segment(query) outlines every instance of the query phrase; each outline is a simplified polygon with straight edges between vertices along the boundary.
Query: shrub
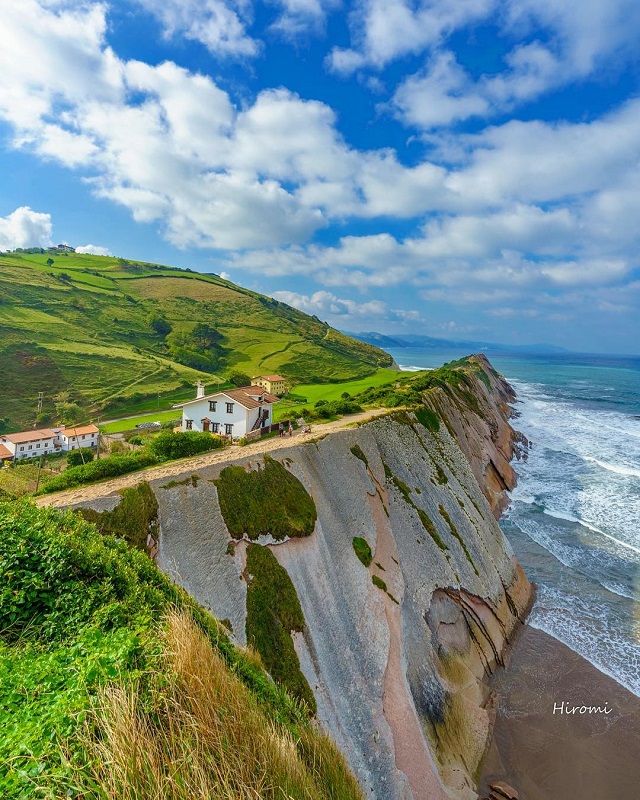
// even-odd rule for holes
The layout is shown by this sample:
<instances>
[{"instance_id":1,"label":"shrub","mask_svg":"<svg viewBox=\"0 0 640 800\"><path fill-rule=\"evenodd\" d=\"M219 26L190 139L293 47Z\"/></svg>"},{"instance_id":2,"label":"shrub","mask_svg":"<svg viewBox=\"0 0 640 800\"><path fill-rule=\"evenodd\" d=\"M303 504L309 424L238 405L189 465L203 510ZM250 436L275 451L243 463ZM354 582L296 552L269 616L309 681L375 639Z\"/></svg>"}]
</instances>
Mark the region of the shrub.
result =
<instances>
[{"instance_id":1,"label":"shrub","mask_svg":"<svg viewBox=\"0 0 640 800\"><path fill-rule=\"evenodd\" d=\"M88 448L81 448L79 449L70 451L67 456L67 467L74 467L83 464L90 463L94 458L94 451Z\"/></svg>"},{"instance_id":2,"label":"shrub","mask_svg":"<svg viewBox=\"0 0 640 800\"><path fill-rule=\"evenodd\" d=\"M149 446L151 452L158 460L166 460L183 458L223 447L223 439L205 432L191 431L178 432L168 431L163 431L152 440Z\"/></svg>"},{"instance_id":3,"label":"shrub","mask_svg":"<svg viewBox=\"0 0 640 800\"><path fill-rule=\"evenodd\" d=\"M157 459L149 454L138 453L130 456L114 456L94 461L85 465L72 467L52 478L40 490L38 494L50 493L67 489L135 471L157 463Z\"/></svg>"}]
</instances>

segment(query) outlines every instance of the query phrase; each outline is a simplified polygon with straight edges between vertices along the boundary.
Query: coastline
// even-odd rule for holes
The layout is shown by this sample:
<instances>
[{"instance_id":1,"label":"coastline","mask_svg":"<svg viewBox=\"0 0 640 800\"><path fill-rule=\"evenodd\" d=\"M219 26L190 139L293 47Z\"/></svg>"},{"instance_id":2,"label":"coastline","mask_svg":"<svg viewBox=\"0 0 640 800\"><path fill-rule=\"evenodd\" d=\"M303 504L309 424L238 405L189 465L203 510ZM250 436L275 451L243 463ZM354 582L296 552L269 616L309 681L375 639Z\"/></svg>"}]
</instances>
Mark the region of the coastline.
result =
<instances>
[{"instance_id":1,"label":"coastline","mask_svg":"<svg viewBox=\"0 0 640 800\"><path fill-rule=\"evenodd\" d=\"M519 800L567 800L574 797L583 800L630 800L640 794L640 698L553 636L528 624L530 609L525 622L509 650L504 669L496 671L489 680L490 694L488 704L495 716L477 784L479 797L488 800L515 798ZM507 795L492 789L492 785L507 789Z\"/></svg>"},{"instance_id":2,"label":"coastline","mask_svg":"<svg viewBox=\"0 0 640 800\"><path fill-rule=\"evenodd\" d=\"M640 780L640 699L556 639L526 624L511 652L507 668L496 672L491 681L496 718L478 782L480 797L490 797L490 784L502 780L517 790L520 800L563 800L574 797L583 800L600 800L605 797L627 800L637 796ZM599 707L601 711L580 710Z\"/></svg>"}]
</instances>

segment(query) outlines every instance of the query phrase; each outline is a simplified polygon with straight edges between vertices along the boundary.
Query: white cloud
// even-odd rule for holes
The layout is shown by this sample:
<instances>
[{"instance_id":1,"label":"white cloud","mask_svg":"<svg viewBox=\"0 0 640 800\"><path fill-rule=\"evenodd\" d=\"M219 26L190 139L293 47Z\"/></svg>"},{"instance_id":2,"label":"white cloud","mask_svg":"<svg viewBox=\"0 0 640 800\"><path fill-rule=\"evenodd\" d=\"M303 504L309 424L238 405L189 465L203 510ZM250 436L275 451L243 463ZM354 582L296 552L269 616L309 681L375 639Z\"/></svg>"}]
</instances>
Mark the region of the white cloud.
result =
<instances>
[{"instance_id":1,"label":"white cloud","mask_svg":"<svg viewBox=\"0 0 640 800\"><path fill-rule=\"evenodd\" d=\"M340 0L274 0L281 8L281 14L275 23L271 26L272 30L278 31L288 38L295 38L308 32L318 33L323 29L328 13L340 5Z\"/></svg>"},{"instance_id":2,"label":"white cloud","mask_svg":"<svg viewBox=\"0 0 640 800\"><path fill-rule=\"evenodd\" d=\"M334 48L327 62L337 72L348 74L366 64L381 68L391 61L409 53L418 53L425 49L436 45L446 36L470 23L484 18L495 6L495 0L429 0L419 0L415 3L405 0L361 0L352 14L350 23L352 48Z\"/></svg>"},{"instance_id":3,"label":"white cloud","mask_svg":"<svg viewBox=\"0 0 640 800\"><path fill-rule=\"evenodd\" d=\"M108 256L113 255L108 248L102 246L98 246L90 244L87 245L76 247L76 252L82 254L86 254L102 256Z\"/></svg>"},{"instance_id":4,"label":"white cloud","mask_svg":"<svg viewBox=\"0 0 640 800\"><path fill-rule=\"evenodd\" d=\"M255 56L259 51L259 44L246 33L250 7L249 3L226 3L221 0L135 0L143 7L159 19L167 37L181 36L187 39L201 43L215 56Z\"/></svg>"},{"instance_id":5,"label":"white cloud","mask_svg":"<svg viewBox=\"0 0 640 800\"><path fill-rule=\"evenodd\" d=\"M30 207L24 206L17 209L5 217L0 217L0 251L13 250L17 248L44 247L51 245L52 223L50 214L33 211Z\"/></svg>"}]
</instances>

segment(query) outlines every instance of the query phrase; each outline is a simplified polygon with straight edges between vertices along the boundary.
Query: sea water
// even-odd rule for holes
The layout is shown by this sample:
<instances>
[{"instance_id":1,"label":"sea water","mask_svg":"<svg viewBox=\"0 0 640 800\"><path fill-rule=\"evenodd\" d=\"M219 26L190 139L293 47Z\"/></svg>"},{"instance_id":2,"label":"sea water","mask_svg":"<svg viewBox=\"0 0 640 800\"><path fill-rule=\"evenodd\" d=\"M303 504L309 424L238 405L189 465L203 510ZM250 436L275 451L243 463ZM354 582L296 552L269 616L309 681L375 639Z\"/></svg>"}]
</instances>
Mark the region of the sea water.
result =
<instances>
[{"instance_id":1,"label":"sea water","mask_svg":"<svg viewBox=\"0 0 640 800\"><path fill-rule=\"evenodd\" d=\"M640 697L640 357L616 357L567 354L548 356L509 356L486 353L495 367L507 378L517 392L517 418L511 422L533 442L527 460L516 464L519 481L501 525L528 577L538 585L538 595L529 623L558 639ZM443 353L415 348L389 351L403 368L434 367L465 353L454 351Z\"/></svg>"}]
</instances>

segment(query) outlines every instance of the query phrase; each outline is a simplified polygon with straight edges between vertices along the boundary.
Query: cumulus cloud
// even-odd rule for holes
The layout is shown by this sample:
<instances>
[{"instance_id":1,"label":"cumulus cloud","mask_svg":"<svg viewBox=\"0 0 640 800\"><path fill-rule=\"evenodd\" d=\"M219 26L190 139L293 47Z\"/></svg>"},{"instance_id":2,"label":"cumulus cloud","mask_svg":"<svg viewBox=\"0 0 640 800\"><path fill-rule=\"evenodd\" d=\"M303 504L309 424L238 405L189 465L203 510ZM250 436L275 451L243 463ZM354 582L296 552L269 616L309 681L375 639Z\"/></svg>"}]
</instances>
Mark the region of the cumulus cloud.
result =
<instances>
[{"instance_id":1,"label":"cumulus cloud","mask_svg":"<svg viewBox=\"0 0 640 800\"><path fill-rule=\"evenodd\" d=\"M87 244L87 245L76 247L76 252L82 254L86 254L102 256L108 256L113 255L108 248L102 246L98 246L91 244Z\"/></svg>"},{"instance_id":2,"label":"cumulus cloud","mask_svg":"<svg viewBox=\"0 0 640 800\"><path fill-rule=\"evenodd\" d=\"M221 0L136 0L143 8L153 14L161 23L167 37L181 36L187 39L201 43L215 56L255 56L259 50L259 44L247 34L246 27L250 20L248 3L225 2Z\"/></svg>"},{"instance_id":3,"label":"cumulus cloud","mask_svg":"<svg viewBox=\"0 0 640 800\"><path fill-rule=\"evenodd\" d=\"M50 214L33 211L29 206L23 206L4 217L0 217L0 251L13 250L17 248L44 247L51 245L52 223Z\"/></svg>"},{"instance_id":4,"label":"cumulus cloud","mask_svg":"<svg viewBox=\"0 0 640 800\"><path fill-rule=\"evenodd\" d=\"M306 313L339 325L352 324L361 324L365 321L374 324L384 322L422 322L422 316L418 310L389 309L387 303L375 299L362 302L356 301L350 298L340 297L326 290L321 290L309 295L303 294L291 291L278 291L273 293L273 297Z\"/></svg>"},{"instance_id":5,"label":"cumulus cloud","mask_svg":"<svg viewBox=\"0 0 640 800\"><path fill-rule=\"evenodd\" d=\"M239 269L274 277L304 275L324 286L323 292L292 297L318 314L357 315L362 306L371 317L399 312L341 299L328 288L410 286L425 299L448 298L451 303L475 302L494 309L513 308L534 289L541 298L587 286L608 289L632 279L640 243L640 101L634 98L602 117L581 123L514 120L450 139L446 134L431 137L431 148L407 166L393 148L357 149L343 139L335 112L326 103L303 98L284 88L266 89L239 108L214 80L169 62L154 65L118 57L108 45L104 6L79 3L0 2L6 43L0 51L0 116L12 127L13 145L76 170L98 195L126 207L139 222L156 224L174 245L229 250L221 265L237 276ZM479 88L440 44L425 73L414 80L414 90L424 93L423 128L486 113L493 103L510 101L517 89ZM437 15L429 35L439 42L446 33L485 13L483 3L435 3L425 6L394 5L400 19L422 15L424 39L429 14ZM366 219L369 235L345 236L327 246L311 243L317 230L356 219ZM509 55L512 70L545 72L543 46L532 42ZM383 45L382 22L370 36L380 37L380 64L396 56L402 37ZM508 26L526 32L534 11L509 17ZM408 220L402 237L387 232L390 219ZM396 106L408 115L412 107L408 93L396 92ZM374 59L363 43L361 50L345 52L345 58ZM605 300L612 308L625 300L612 295ZM602 52L595 38L588 53ZM37 51L38 59L23 57Z\"/></svg>"},{"instance_id":6,"label":"cumulus cloud","mask_svg":"<svg viewBox=\"0 0 640 800\"><path fill-rule=\"evenodd\" d=\"M328 58L328 63L335 71L348 74L367 64L380 68L397 58L410 53L418 53L439 43L443 37L466 25L483 18L496 6L496 0L459 0L454 3L449 0L418 0L417 4L406 0L361 0L352 14L350 23L352 48L334 48Z\"/></svg>"}]
</instances>

